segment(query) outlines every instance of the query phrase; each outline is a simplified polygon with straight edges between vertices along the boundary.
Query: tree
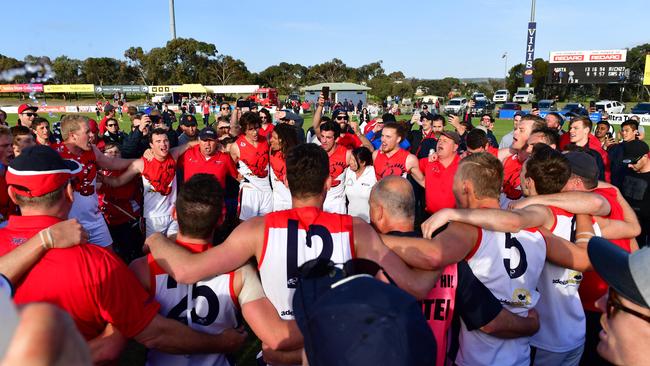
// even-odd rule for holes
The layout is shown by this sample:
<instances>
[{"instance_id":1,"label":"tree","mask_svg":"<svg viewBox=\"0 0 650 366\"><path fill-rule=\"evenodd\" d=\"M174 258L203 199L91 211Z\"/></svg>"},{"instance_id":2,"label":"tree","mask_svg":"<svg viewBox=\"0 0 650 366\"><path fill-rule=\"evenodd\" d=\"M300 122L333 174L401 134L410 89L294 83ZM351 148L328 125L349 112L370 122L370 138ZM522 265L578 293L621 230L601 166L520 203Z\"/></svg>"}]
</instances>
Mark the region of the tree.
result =
<instances>
[{"instance_id":1,"label":"tree","mask_svg":"<svg viewBox=\"0 0 650 366\"><path fill-rule=\"evenodd\" d=\"M348 76L353 76L354 71L348 68L342 60L335 58L330 61L312 66L308 72L307 77L310 81L318 83L323 82L342 82L348 80Z\"/></svg>"},{"instance_id":2,"label":"tree","mask_svg":"<svg viewBox=\"0 0 650 366\"><path fill-rule=\"evenodd\" d=\"M372 88L371 93L380 100L385 100L387 96L392 95L393 81L389 77L385 75L381 75L373 78L368 81L368 86Z\"/></svg>"},{"instance_id":3,"label":"tree","mask_svg":"<svg viewBox=\"0 0 650 366\"><path fill-rule=\"evenodd\" d=\"M115 59L106 57L100 58L88 58L83 61L82 68L83 77L85 82L99 85L110 84L116 84L121 66L119 61Z\"/></svg>"},{"instance_id":4,"label":"tree","mask_svg":"<svg viewBox=\"0 0 650 366\"><path fill-rule=\"evenodd\" d=\"M506 87L513 96L517 88L523 86L524 84L523 80L524 64L520 63L513 66L509 71L508 75L506 79Z\"/></svg>"},{"instance_id":5,"label":"tree","mask_svg":"<svg viewBox=\"0 0 650 366\"><path fill-rule=\"evenodd\" d=\"M379 76L384 75L384 70L381 65L384 61L380 60L379 61L367 64L360 67L356 69L357 73L357 82L367 82L372 79Z\"/></svg>"},{"instance_id":6,"label":"tree","mask_svg":"<svg viewBox=\"0 0 650 366\"><path fill-rule=\"evenodd\" d=\"M288 94L303 83L308 71L308 68L299 64L291 64L283 62L278 65L271 66L256 75L256 81L260 84L277 88L281 94Z\"/></svg>"},{"instance_id":7,"label":"tree","mask_svg":"<svg viewBox=\"0 0 650 366\"><path fill-rule=\"evenodd\" d=\"M64 55L63 55L56 58L52 63L52 69L55 74L53 81L60 84L72 84L79 83L83 82L80 77L80 73L82 65L82 61L75 59L71 59Z\"/></svg>"},{"instance_id":8,"label":"tree","mask_svg":"<svg viewBox=\"0 0 650 366\"><path fill-rule=\"evenodd\" d=\"M223 85L240 84L248 83L252 77L244 62L238 59L234 59L233 57L225 55L219 55L217 59L210 62L211 67L210 70L211 72L210 76L216 80L217 84Z\"/></svg>"}]
</instances>

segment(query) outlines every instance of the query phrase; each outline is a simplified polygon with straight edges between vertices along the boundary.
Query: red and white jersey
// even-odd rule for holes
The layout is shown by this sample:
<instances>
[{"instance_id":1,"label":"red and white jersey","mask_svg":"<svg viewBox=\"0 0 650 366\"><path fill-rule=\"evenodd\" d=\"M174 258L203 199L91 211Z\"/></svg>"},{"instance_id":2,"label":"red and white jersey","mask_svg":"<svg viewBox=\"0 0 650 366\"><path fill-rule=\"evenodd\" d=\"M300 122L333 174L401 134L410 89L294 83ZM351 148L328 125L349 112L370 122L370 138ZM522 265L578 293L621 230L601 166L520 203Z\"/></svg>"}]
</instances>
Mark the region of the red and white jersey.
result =
<instances>
[{"instance_id":1,"label":"red and white jersey","mask_svg":"<svg viewBox=\"0 0 650 366\"><path fill-rule=\"evenodd\" d=\"M277 211L289 209L292 207L292 200L289 188L283 183L286 175L286 163L285 158L281 151L277 151L270 154L270 165L271 183L273 191L273 211Z\"/></svg>"},{"instance_id":2,"label":"red and white jersey","mask_svg":"<svg viewBox=\"0 0 650 366\"><path fill-rule=\"evenodd\" d=\"M307 261L318 258L324 258L329 259L335 263L343 263L354 257L354 239L352 216L325 212L315 207L302 207L288 210L270 213L265 216L265 232L264 245L258 267L264 292L275 307L282 319L294 319L292 301L297 283L297 271L300 266Z\"/></svg>"},{"instance_id":3,"label":"red and white jersey","mask_svg":"<svg viewBox=\"0 0 650 366\"><path fill-rule=\"evenodd\" d=\"M389 157L383 152L379 150L376 156L373 164L375 168L375 172L377 180L378 181L387 176L400 176L406 178L408 172L406 168L406 161L410 153L406 149L399 148L399 150Z\"/></svg>"},{"instance_id":4,"label":"red and white jersey","mask_svg":"<svg viewBox=\"0 0 650 366\"><path fill-rule=\"evenodd\" d=\"M144 168L142 175L144 196L143 205L143 217L148 218L171 216L172 212L172 208L175 203L177 190L176 179L176 161L169 155L162 162L155 159L149 161L143 158Z\"/></svg>"},{"instance_id":5,"label":"red and white jersey","mask_svg":"<svg viewBox=\"0 0 650 366\"><path fill-rule=\"evenodd\" d=\"M158 265L149 254L148 259L150 274L150 289L156 300L160 305L159 313L163 316L182 322L197 331L212 334L218 334L227 329L234 328L238 325L237 317L238 309L238 302L233 290L232 282L234 277L233 272L200 281L192 285L179 284ZM151 349L148 353L147 365L153 365L192 366L196 365L207 366L230 365L224 354L170 354ZM210 245L203 245L179 243L178 244L194 252L206 251Z\"/></svg>"},{"instance_id":6,"label":"red and white jersey","mask_svg":"<svg viewBox=\"0 0 650 366\"><path fill-rule=\"evenodd\" d=\"M479 229L479 239L473 250L468 256L467 261L475 275L509 311L526 317L529 309L534 308L540 298L536 289L546 258L546 242L541 233L535 229L522 230L516 233L503 233ZM530 357L529 337L510 339L500 339L479 331L469 331L461 321L460 347L456 360L457 365L529 365Z\"/></svg>"},{"instance_id":7,"label":"red and white jersey","mask_svg":"<svg viewBox=\"0 0 650 366\"><path fill-rule=\"evenodd\" d=\"M539 314L540 328L538 332L531 337L531 345L547 351L560 353L575 349L585 342L585 316L578 290L583 277L582 273L546 262L537 287L541 297L535 308ZM575 215L561 209L549 206L555 217L555 223L551 230L553 234L566 240L575 241ZM600 236L600 229L594 222L594 230Z\"/></svg>"},{"instance_id":8,"label":"red and white jersey","mask_svg":"<svg viewBox=\"0 0 650 366\"><path fill-rule=\"evenodd\" d=\"M327 193L326 198L323 204L323 209L328 212L338 213L342 214L346 213L345 183L346 173L346 168L348 167L347 154L348 149L341 145L337 145L333 153L329 157L329 166L330 170L331 186Z\"/></svg>"},{"instance_id":9,"label":"red and white jersey","mask_svg":"<svg viewBox=\"0 0 650 366\"><path fill-rule=\"evenodd\" d=\"M269 146L265 137L259 136L255 146L248 141L243 134L235 142L240 152L239 160L237 164L239 173L244 177L244 181L240 184L246 184L262 191L271 191L271 186L269 176Z\"/></svg>"}]
</instances>

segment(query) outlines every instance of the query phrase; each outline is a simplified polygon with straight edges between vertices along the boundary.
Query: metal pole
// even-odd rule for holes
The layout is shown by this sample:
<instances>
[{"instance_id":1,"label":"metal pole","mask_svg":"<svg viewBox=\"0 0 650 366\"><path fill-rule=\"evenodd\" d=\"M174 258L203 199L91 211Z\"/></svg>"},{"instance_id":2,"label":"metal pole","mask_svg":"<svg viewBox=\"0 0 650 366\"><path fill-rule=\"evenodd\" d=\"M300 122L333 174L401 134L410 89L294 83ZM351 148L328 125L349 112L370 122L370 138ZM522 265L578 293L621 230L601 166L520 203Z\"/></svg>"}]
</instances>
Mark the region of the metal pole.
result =
<instances>
[{"instance_id":1,"label":"metal pole","mask_svg":"<svg viewBox=\"0 0 650 366\"><path fill-rule=\"evenodd\" d=\"M504 88L507 88L508 67L508 55L506 51L504 54L505 55L504 72Z\"/></svg>"},{"instance_id":2,"label":"metal pole","mask_svg":"<svg viewBox=\"0 0 650 366\"><path fill-rule=\"evenodd\" d=\"M175 19L174 0L169 0L169 4L170 22L170 26L171 36L172 40L176 39Z\"/></svg>"},{"instance_id":3,"label":"metal pole","mask_svg":"<svg viewBox=\"0 0 650 366\"><path fill-rule=\"evenodd\" d=\"M532 0L531 11L531 15L530 22L534 22L535 20L535 10L536 0Z\"/></svg>"}]
</instances>

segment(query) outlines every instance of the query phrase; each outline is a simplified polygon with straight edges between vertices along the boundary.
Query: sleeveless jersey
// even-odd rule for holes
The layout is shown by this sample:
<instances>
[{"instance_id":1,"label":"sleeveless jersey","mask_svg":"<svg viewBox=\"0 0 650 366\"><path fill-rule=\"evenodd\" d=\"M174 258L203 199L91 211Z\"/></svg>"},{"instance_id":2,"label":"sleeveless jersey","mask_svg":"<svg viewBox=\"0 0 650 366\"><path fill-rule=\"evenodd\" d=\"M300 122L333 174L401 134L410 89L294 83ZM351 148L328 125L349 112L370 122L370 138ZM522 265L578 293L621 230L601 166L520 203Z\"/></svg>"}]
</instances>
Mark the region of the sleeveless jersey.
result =
<instances>
[{"instance_id":1,"label":"sleeveless jersey","mask_svg":"<svg viewBox=\"0 0 650 366\"><path fill-rule=\"evenodd\" d=\"M243 184L247 184L261 191L271 191L271 187L268 175L269 165L269 146L266 137L258 136L257 146L254 146L247 141L243 134L235 141L240 151L240 157L237 165L239 173L244 177Z\"/></svg>"},{"instance_id":2,"label":"sleeveless jersey","mask_svg":"<svg viewBox=\"0 0 650 366\"><path fill-rule=\"evenodd\" d=\"M90 231L99 226L104 222L98 203L98 197L95 190L96 184L97 166L95 154L93 150L83 151L81 155L77 155L70 152L64 143L60 143L55 146L55 149L63 159L74 160L82 166L81 171L74 175L73 183L74 199L71 209L68 215L69 218L76 218L83 225L85 229Z\"/></svg>"},{"instance_id":3,"label":"sleeveless jersey","mask_svg":"<svg viewBox=\"0 0 650 366\"><path fill-rule=\"evenodd\" d=\"M333 153L329 158L329 166L330 170L331 186L327 193L323 206L325 211L337 213L345 213L346 206L345 203L345 188L346 168L348 167L347 156L348 149L341 145L337 145Z\"/></svg>"},{"instance_id":4,"label":"sleeveless jersey","mask_svg":"<svg viewBox=\"0 0 650 366\"><path fill-rule=\"evenodd\" d=\"M406 150L401 148L395 153L389 157L381 151L379 151L373 164L375 168L376 177L378 181L387 176L400 176L405 178L408 172L406 168L406 160L410 153Z\"/></svg>"},{"instance_id":5,"label":"sleeveless jersey","mask_svg":"<svg viewBox=\"0 0 650 366\"><path fill-rule=\"evenodd\" d=\"M545 350L555 352L565 352L575 349L585 342L585 316L578 290L583 277L582 273L546 262L537 287L541 297L535 308L539 312L540 324L540 330L531 337L531 345ZM551 230L553 234L566 240L575 241L575 215L558 208L549 206L555 217L555 223ZM594 223L596 235L600 234L598 227Z\"/></svg>"},{"instance_id":6,"label":"sleeveless jersey","mask_svg":"<svg viewBox=\"0 0 650 366\"><path fill-rule=\"evenodd\" d=\"M291 194L289 188L284 184L284 180L286 173L286 161L281 151L277 151L270 154L270 165L271 183L273 191L273 211L285 210L291 208L292 204Z\"/></svg>"},{"instance_id":7,"label":"sleeveless jersey","mask_svg":"<svg viewBox=\"0 0 650 366\"><path fill-rule=\"evenodd\" d=\"M171 216L172 208L176 200L176 163L170 154L166 159L162 162L155 159L149 161L143 158L144 166L142 177L144 193L143 208L143 217L148 218Z\"/></svg>"},{"instance_id":8,"label":"sleeveless jersey","mask_svg":"<svg viewBox=\"0 0 650 366\"><path fill-rule=\"evenodd\" d=\"M546 243L542 235L535 229L522 230L516 233L502 233L480 229L479 242L468 256L467 261L475 275L501 302L505 308L516 314L526 316L529 309L534 308L540 296L536 288L546 257ZM460 348L455 362L459 365L529 365L530 358L529 337L524 337L506 340L497 338L479 331L469 331L461 321Z\"/></svg>"},{"instance_id":9,"label":"sleeveless jersey","mask_svg":"<svg viewBox=\"0 0 650 366\"><path fill-rule=\"evenodd\" d=\"M503 163L504 171L503 192L509 200L517 200L522 197L522 192L520 186L520 174L523 164L519 160L517 154L511 155L505 159Z\"/></svg>"},{"instance_id":10,"label":"sleeveless jersey","mask_svg":"<svg viewBox=\"0 0 650 366\"><path fill-rule=\"evenodd\" d=\"M354 257L353 225L351 216L325 212L315 207L302 207L289 210L270 213L265 216L265 230L264 245L258 267L264 291L277 310L282 319L294 319L292 301L297 283L297 269L306 261L318 258L326 258L331 260L335 263L343 263Z\"/></svg>"},{"instance_id":11,"label":"sleeveless jersey","mask_svg":"<svg viewBox=\"0 0 650 366\"><path fill-rule=\"evenodd\" d=\"M426 320L433 333L436 340L437 349L436 366L444 366L447 353L448 337L454 313L456 292L458 285L458 265L455 263L445 267L434 287L430 291L422 302L422 309Z\"/></svg>"},{"instance_id":12,"label":"sleeveless jersey","mask_svg":"<svg viewBox=\"0 0 650 366\"><path fill-rule=\"evenodd\" d=\"M165 317L179 321L198 331L210 334L218 334L229 328L237 327L238 302L233 290L233 272L200 281L192 285L179 284L158 265L149 254L148 259L150 274L150 289L156 300L161 305L159 313ZM164 353L153 349L148 352L147 365L193 366L197 365L206 366L231 366L224 354L197 354L181 355ZM204 245L177 243L193 252L200 252L208 249L210 245Z\"/></svg>"}]
</instances>

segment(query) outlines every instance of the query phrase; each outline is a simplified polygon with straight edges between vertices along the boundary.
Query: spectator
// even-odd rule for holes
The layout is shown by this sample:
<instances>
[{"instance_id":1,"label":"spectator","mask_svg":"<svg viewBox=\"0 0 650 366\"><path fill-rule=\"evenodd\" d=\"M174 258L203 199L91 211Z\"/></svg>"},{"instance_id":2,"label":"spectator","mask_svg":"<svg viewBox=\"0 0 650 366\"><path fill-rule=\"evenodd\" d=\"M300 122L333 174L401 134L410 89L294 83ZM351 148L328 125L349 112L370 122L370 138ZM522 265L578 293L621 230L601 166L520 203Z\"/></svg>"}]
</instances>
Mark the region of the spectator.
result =
<instances>
[{"instance_id":1,"label":"spectator","mask_svg":"<svg viewBox=\"0 0 650 366\"><path fill-rule=\"evenodd\" d=\"M133 129L123 142L121 150L123 158L131 159L140 158L149 147L149 135L151 128L151 118L147 115L143 113L138 113L134 115L133 124Z\"/></svg>"},{"instance_id":2,"label":"spectator","mask_svg":"<svg viewBox=\"0 0 650 366\"><path fill-rule=\"evenodd\" d=\"M639 124L635 121L630 119L623 122L620 128L621 142L610 147L608 151L607 151L610 163L612 175L611 180L612 184L622 189L622 185L626 175L630 172L627 164L623 163L624 147L626 143L637 140L639 135L638 130Z\"/></svg>"},{"instance_id":3,"label":"spectator","mask_svg":"<svg viewBox=\"0 0 650 366\"><path fill-rule=\"evenodd\" d=\"M178 145L183 145L191 141L196 141L198 137L197 122L196 118L192 114L188 114L181 118L180 127L183 132L178 136Z\"/></svg>"},{"instance_id":4,"label":"spectator","mask_svg":"<svg viewBox=\"0 0 650 366\"><path fill-rule=\"evenodd\" d=\"M10 128L13 138L12 145L14 158L20 155L21 151L25 149L36 144L32 134L31 129L25 126L15 126Z\"/></svg>"},{"instance_id":5,"label":"spectator","mask_svg":"<svg viewBox=\"0 0 650 366\"><path fill-rule=\"evenodd\" d=\"M273 118L270 113L266 108L262 108L259 112L260 118L262 122L258 134L263 137L270 138L270 135L273 130L274 126L273 122Z\"/></svg>"},{"instance_id":6,"label":"spectator","mask_svg":"<svg viewBox=\"0 0 650 366\"><path fill-rule=\"evenodd\" d=\"M175 113L171 110L170 110L168 105L166 102L163 106L163 111L162 109L161 115L163 122L167 125L169 129L173 129L173 123L176 122L176 117Z\"/></svg>"},{"instance_id":7,"label":"spectator","mask_svg":"<svg viewBox=\"0 0 650 366\"><path fill-rule=\"evenodd\" d=\"M360 147L352 150L352 157L346 173L345 192L348 202L347 211L349 215L358 217L370 223L369 210L369 203L370 191L377 181L372 159L372 154L366 147Z\"/></svg>"},{"instance_id":8,"label":"spectator","mask_svg":"<svg viewBox=\"0 0 650 366\"><path fill-rule=\"evenodd\" d=\"M115 118L111 118L106 121L106 132L103 134L102 139L105 144L111 144L121 146L127 136L124 132L120 131L119 123Z\"/></svg>"},{"instance_id":9,"label":"spectator","mask_svg":"<svg viewBox=\"0 0 650 366\"><path fill-rule=\"evenodd\" d=\"M486 131L487 137L491 146L498 149L498 145L497 140L493 133L494 123L494 117L491 116L493 115L487 114L483 114L480 118L480 125L485 127Z\"/></svg>"},{"instance_id":10,"label":"spectator","mask_svg":"<svg viewBox=\"0 0 650 366\"><path fill-rule=\"evenodd\" d=\"M557 130L560 135L564 134L564 131L562 130L563 122L564 124L564 119L559 113L555 112L550 112L545 116L545 120L547 124L547 127L553 129Z\"/></svg>"},{"instance_id":11,"label":"spectator","mask_svg":"<svg viewBox=\"0 0 650 366\"><path fill-rule=\"evenodd\" d=\"M38 117L33 120L31 127L32 131L35 136L35 142L40 145L47 145L51 147L58 142L54 136L50 133L49 126L49 121L44 118Z\"/></svg>"},{"instance_id":12,"label":"spectator","mask_svg":"<svg viewBox=\"0 0 650 366\"><path fill-rule=\"evenodd\" d=\"M27 104L21 104L18 108L18 118L17 125L25 126L30 127L34 118L38 117L37 113L38 107Z\"/></svg>"},{"instance_id":13,"label":"spectator","mask_svg":"<svg viewBox=\"0 0 650 366\"><path fill-rule=\"evenodd\" d=\"M633 140L628 142L623 143L623 158L622 163L627 165L629 171L624 178L622 183L621 192L623 196L634 210L641 225L641 232L637 239L638 247L643 247L650 246L650 241L648 236L650 235L650 158L648 155L649 150L648 145L643 141L637 140Z\"/></svg>"},{"instance_id":14,"label":"spectator","mask_svg":"<svg viewBox=\"0 0 650 366\"><path fill-rule=\"evenodd\" d=\"M0 126L8 126L8 124L6 121L7 117L7 113L4 110L0 109Z\"/></svg>"},{"instance_id":15,"label":"spectator","mask_svg":"<svg viewBox=\"0 0 650 366\"><path fill-rule=\"evenodd\" d=\"M104 117L100 120L98 132L102 135L106 132L106 123L109 118L115 118L116 111L115 107L107 102L103 109L104 113Z\"/></svg>"},{"instance_id":16,"label":"spectator","mask_svg":"<svg viewBox=\"0 0 650 366\"><path fill-rule=\"evenodd\" d=\"M508 148L512 145L513 141L514 130L516 129L519 122L523 116L524 115L521 111L517 111L514 116L513 119L513 130L504 135L501 140L499 146L500 149Z\"/></svg>"},{"instance_id":17,"label":"spectator","mask_svg":"<svg viewBox=\"0 0 650 366\"><path fill-rule=\"evenodd\" d=\"M647 363L647 351L650 346L650 289L647 282L650 265L650 248L644 248L631 254L602 238L594 237L589 241L588 254L595 271L602 277L609 287L609 291L596 302L598 309L603 312L600 319L603 326L597 350L600 355L612 363L619 365L643 365Z\"/></svg>"}]
</instances>

